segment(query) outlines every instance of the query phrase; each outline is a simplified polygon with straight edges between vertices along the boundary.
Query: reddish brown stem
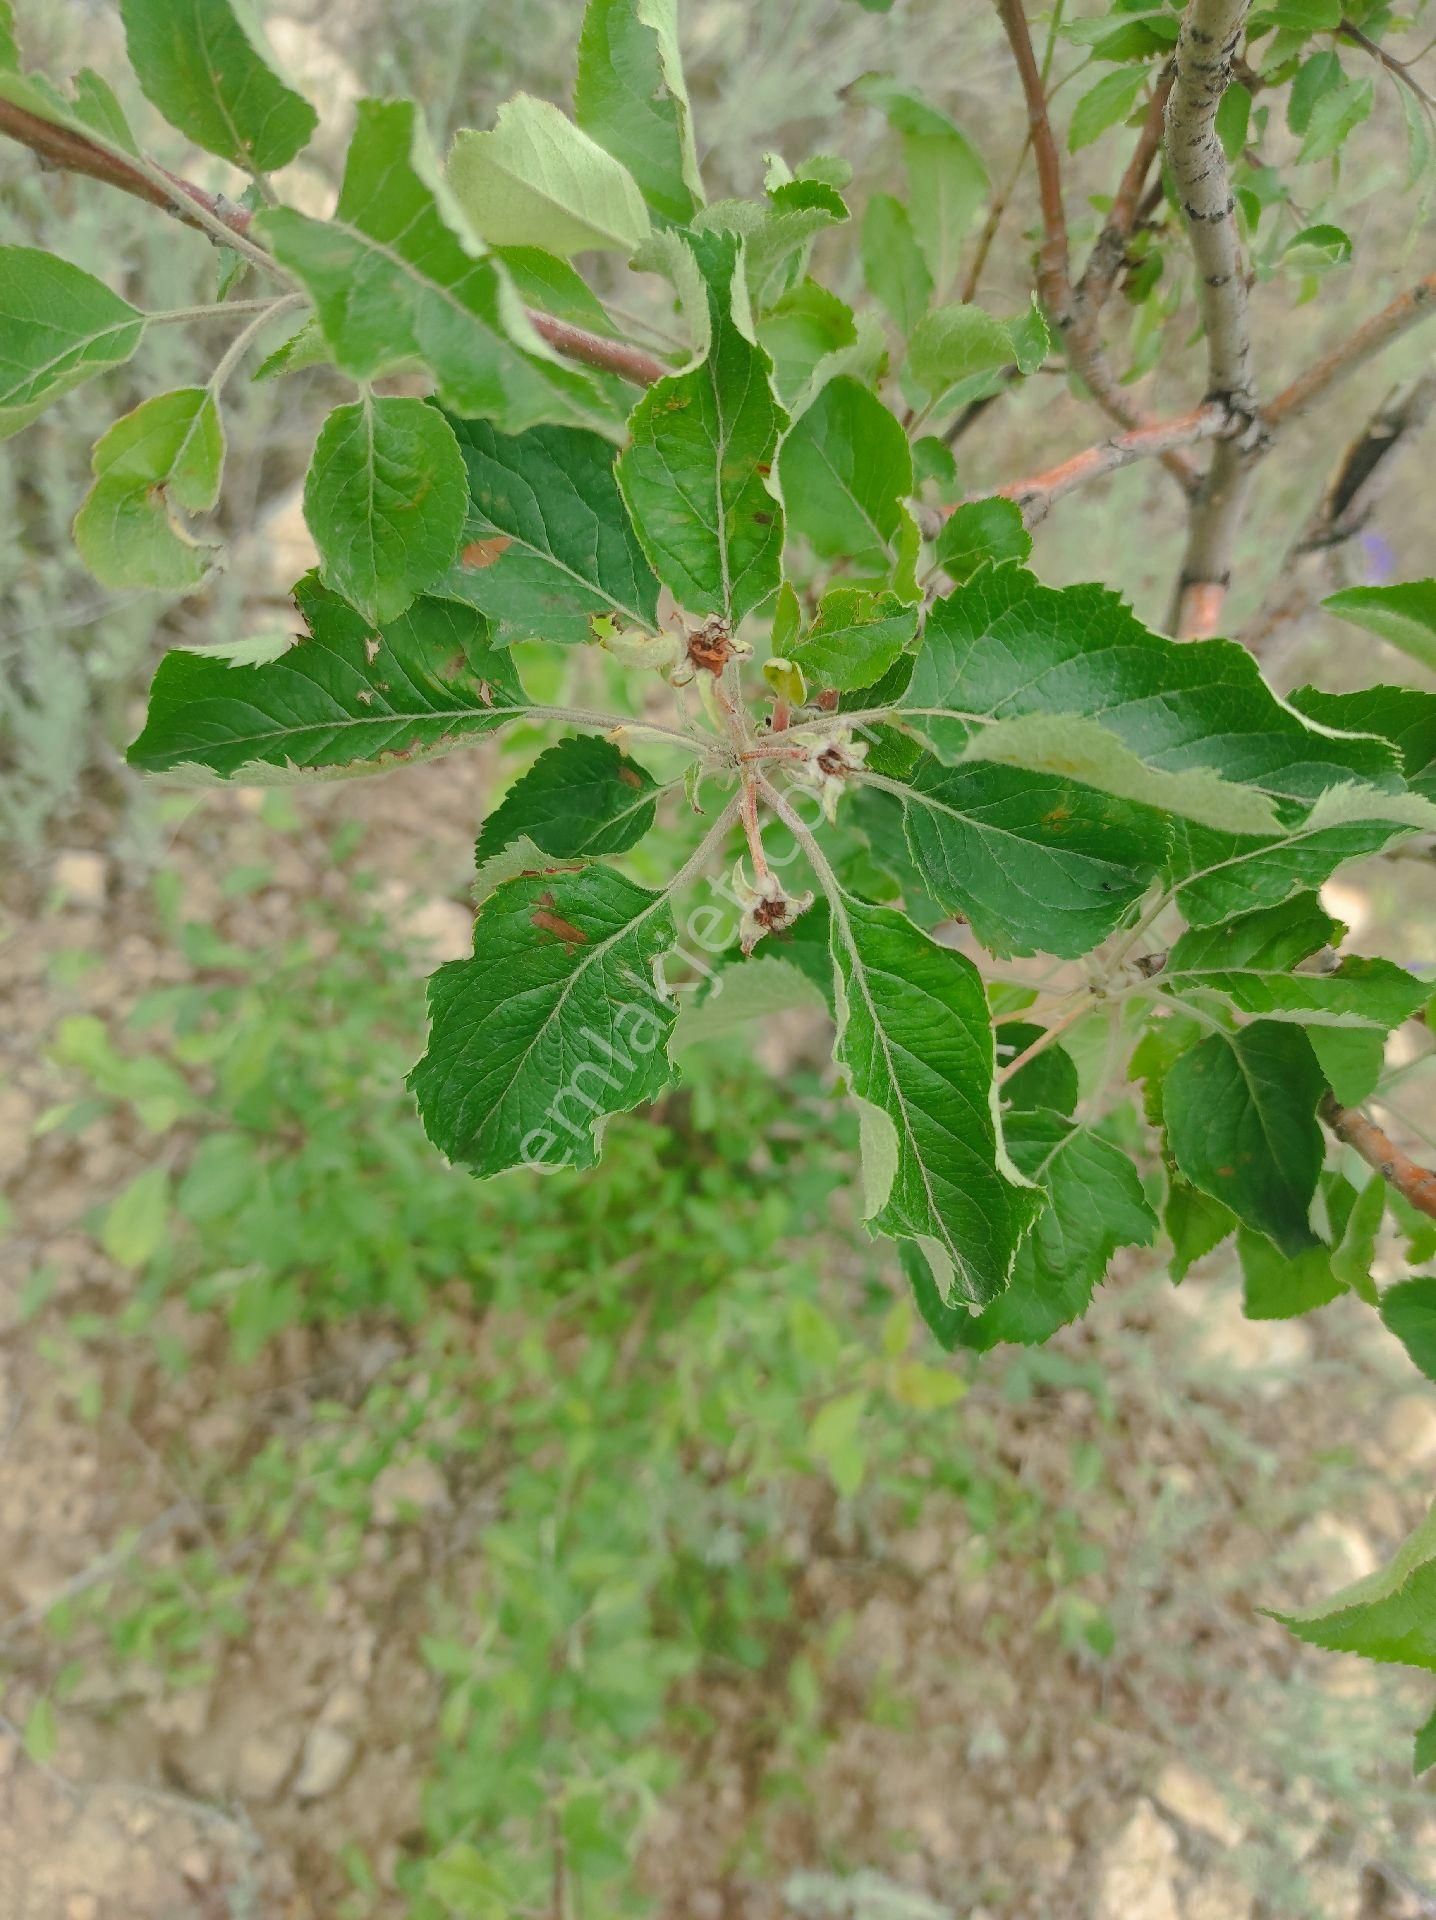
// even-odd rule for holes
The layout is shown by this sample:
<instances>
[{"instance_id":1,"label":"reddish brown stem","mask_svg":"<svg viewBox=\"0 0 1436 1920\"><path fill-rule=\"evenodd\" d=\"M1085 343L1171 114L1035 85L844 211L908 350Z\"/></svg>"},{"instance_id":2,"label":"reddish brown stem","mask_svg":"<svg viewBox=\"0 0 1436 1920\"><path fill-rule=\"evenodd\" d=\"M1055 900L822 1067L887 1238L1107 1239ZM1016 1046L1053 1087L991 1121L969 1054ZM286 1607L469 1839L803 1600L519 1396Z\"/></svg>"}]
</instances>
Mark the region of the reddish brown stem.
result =
<instances>
[{"instance_id":1,"label":"reddish brown stem","mask_svg":"<svg viewBox=\"0 0 1436 1920\"><path fill-rule=\"evenodd\" d=\"M1427 275L1358 327L1347 339L1316 362L1273 398L1262 412L1268 430L1276 430L1320 399L1331 387L1411 327L1436 313L1436 271Z\"/></svg>"},{"instance_id":2,"label":"reddish brown stem","mask_svg":"<svg viewBox=\"0 0 1436 1920\"><path fill-rule=\"evenodd\" d=\"M1082 484L1147 457L1154 457L1219 435L1229 423L1224 407L1205 402L1184 414L1113 436L1042 472L997 488L997 493L1019 504L1029 527L1042 519L1054 501Z\"/></svg>"},{"instance_id":3,"label":"reddish brown stem","mask_svg":"<svg viewBox=\"0 0 1436 1920\"><path fill-rule=\"evenodd\" d=\"M1161 151L1167 102L1176 70L1171 64L1163 72L1150 99L1132 156L1114 195L1108 218L1090 254L1078 291L1094 316L1104 306L1121 268L1129 241L1144 213L1144 189L1153 161Z\"/></svg>"},{"instance_id":4,"label":"reddish brown stem","mask_svg":"<svg viewBox=\"0 0 1436 1920\"><path fill-rule=\"evenodd\" d=\"M158 169L169 183L168 189L140 168L82 135L48 121L11 102L0 99L0 132L34 151L45 165L95 178L193 223L195 216L187 209L197 208L242 241L250 241L251 210L164 169ZM611 372L638 386L652 385L668 371L658 359L628 342L606 338L532 309L528 316L536 331L562 356L599 370Z\"/></svg>"},{"instance_id":5,"label":"reddish brown stem","mask_svg":"<svg viewBox=\"0 0 1436 1920\"><path fill-rule=\"evenodd\" d=\"M1436 1218L1436 1173L1417 1164L1391 1140L1384 1130L1360 1110L1342 1107L1330 1092L1324 1095L1319 1108L1321 1117L1341 1141L1349 1146L1415 1208L1430 1217Z\"/></svg>"}]
</instances>

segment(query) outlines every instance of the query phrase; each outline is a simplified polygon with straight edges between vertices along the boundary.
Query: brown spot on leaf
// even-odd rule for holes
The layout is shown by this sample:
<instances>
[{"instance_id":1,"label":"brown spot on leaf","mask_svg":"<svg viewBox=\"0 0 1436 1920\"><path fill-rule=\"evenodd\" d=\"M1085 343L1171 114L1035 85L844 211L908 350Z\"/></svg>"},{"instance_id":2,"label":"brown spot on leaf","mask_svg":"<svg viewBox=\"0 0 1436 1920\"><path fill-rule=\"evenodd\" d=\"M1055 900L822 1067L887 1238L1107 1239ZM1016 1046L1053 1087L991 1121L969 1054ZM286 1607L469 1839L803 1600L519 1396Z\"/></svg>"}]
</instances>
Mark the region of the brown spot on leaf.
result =
<instances>
[{"instance_id":1,"label":"brown spot on leaf","mask_svg":"<svg viewBox=\"0 0 1436 1920\"><path fill-rule=\"evenodd\" d=\"M366 639L364 645L366 661L371 665L377 659L381 643L379 636L375 635Z\"/></svg>"},{"instance_id":2,"label":"brown spot on leaf","mask_svg":"<svg viewBox=\"0 0 1436 1920\"><path fill-rule=\"evenodd\" d=\"M545 892L540 898L540 904L531 914L531 923L541 931L551 933L569 949L587 942L588 935L554 910L555 900L552 892Z\"/></svg>"},{"instance_id":3,"label":"brown spot on leaf","mask_svg":"<svg viewBox=\"0 0 1436 1920\"><path fill-rule=\"evenodd\" d=\"M460 552L460 565L471 570L482 570L493 566L503 554L511 543L511 537L497 534L490 537L469 542Z\"/></svg>"},{"instance_id":4,"label":"brown spot on leaf","mask_svg":"<svg viewBox=\"0 0 1436 1920\"><path fill-rule=\"evenodd\" d=\"M755 512L751 517L754 524L766 527L773 523L773 515L765 512Z\"/></svg>"},{"instance_id":5,"label":"brown spot on leaf","mask_svg":"<svg viewBox=\"0 0 1436 1920\"><path fill-rule=\"evenodd\" d=\"M641 787L641 779L636 769L625 765L619 768L617 777L624 784L636 790Z\"/></svg>"},{"instance_id":6,"label":"brown spot on leaf","mask_svg":"<svg viewBox=\"0 0 1436 1920\"><path fill-rule=\"evenodd\" d=\"M479 699L487 707L492 708L494 704L494 692L492 686L486 681L480 680L475 687Z\"/></svg>"}]
</instances>

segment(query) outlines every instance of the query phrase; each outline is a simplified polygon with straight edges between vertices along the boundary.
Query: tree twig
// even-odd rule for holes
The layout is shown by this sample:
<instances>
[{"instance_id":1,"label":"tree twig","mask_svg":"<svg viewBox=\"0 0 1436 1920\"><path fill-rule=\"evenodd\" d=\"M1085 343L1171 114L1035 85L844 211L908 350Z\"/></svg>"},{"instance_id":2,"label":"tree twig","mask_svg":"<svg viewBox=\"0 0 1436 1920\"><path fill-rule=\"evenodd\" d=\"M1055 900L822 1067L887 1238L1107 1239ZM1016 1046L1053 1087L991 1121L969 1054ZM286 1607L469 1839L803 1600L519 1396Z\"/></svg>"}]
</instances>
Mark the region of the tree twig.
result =
<instances>
[{"instance_id":1,"label":"tree twig","mask_svg":"<svg viewBox=\"0 0 1436 1920\"><path fill-rule=\"evenodd\" d=\"M1251 438L1258 421L1246 303L1246 281L1225 154L1216 130L1216 117L1242 38L1251 0L1188 0L1175 57L1176 73L1166 110L1166 147L1196 262L1208 360L1207 400L1225 408L1236 430L1218 443L1190 514L1186 549L1174 596L1170 625L1187 638L1208 635L1217 630L1230 576L1232 552L1247 487Z\"/></svg>"},{"instance_id":2,"label":"tree twig","mask_svg":"<svg viewBox=\"0 0 1436 1920\"><path fill-rule=\"evenodd\" d=\"M1026 102L1032 146L1036 167L1043 236L1037 259L1037 294L1055 327L1066 358L1101 409L1125 431L1153 425L1153 418L1122 389L1106 360L1092 311L1073 286L1059 155L1052 127L1041 73L1035 55L1022 0L997 0L997 11L1013 56ZM1192 466L1178 449L1162 455L1163 463L1189 493L1195 478Z\"/></svg>"},{"instance_id":3,"label":"tree twig","mask_svg":"<svg viewBox=\"0 0 1436 1920\"><path fill-rule=\"evenodd\" d=\"M1399 84L1405 86L1427 107L1436 107L1436 99L1412 74L1409 63L1398 58L1390 53L1351 21L1343 20L1337 30L1338 36L1358 46L1381 65Z\"/></svg>"},{"instance_id":4,"label":"tree twig","mask_svg":"<svg viewBox=\"0 0 1436 1920\"><path fill-rule=\"evenodd\" d=\"M1175 76L1175 67L1169 64L1163 71L1152 94L1134 150L1113 197L1106 222L1091 251L1079 287L1079 294L1094 317L1103 308L1123 263L1130 240L1142 216L1144 187L1153 161L1161 150L1167 103Z\"/></svg>"},{"instance_id":5,"label":"tree twig","mask_svg":"<svg viewBox=\"0 0 1436 1920\"><path fill-rule=\"evenodd\" d=\"M1413 326L1436 313L1436 272L1432 272L1403 292L1279 392L1262 412L1267 431L1274 432L1325 396L1329 389Z\"/></svg>"},{"instance_id":6,"label":"tree twig","mask_svg":"<svg viewBox=\"0 0 1436 1920\"><path fill-rule=\"evenodd\" d=\"M1145 458L1153 457L1215 437L1229 426L1227 411L1218 404L1204 403L1184 414L1114 435L1041 472L996 488L996 493L1020 505L1029 528L1044 518L1054 501L1082 484Z\"/></svg>"},{"instance_id":7,"label":"tree twig","mask_svg":"<svg viewBox=\"0 0 1436 1920\"><path fill-rule=\"evenodd\" d=\"M138 163L8 101L0 99L0 132L34 151L45 165L94 178L165 210L265 264L276 264L250 236L252 210L149 161ZM659 359L630 343L596 334L531 308L527 316L537 332L563 357L614 374L636 385L647 387L669 371Z\"/></svg>"},{"instance_id":8,"label":"tree twig","mask_svg":"<svg viewBox=\"0 0 1436 1920\"><path fill-rule=\"evenodd\" d=\"M1415 1208L1430 1217L1436 1218L1436 1173L1419 1165L1394 1143L1381 1127L1361 1110L1343 1107L1329 1091L1323 1097L1319 1107L1320 1116L1340 1140L1351 1148Z\"/></svg>"}]
</instances>

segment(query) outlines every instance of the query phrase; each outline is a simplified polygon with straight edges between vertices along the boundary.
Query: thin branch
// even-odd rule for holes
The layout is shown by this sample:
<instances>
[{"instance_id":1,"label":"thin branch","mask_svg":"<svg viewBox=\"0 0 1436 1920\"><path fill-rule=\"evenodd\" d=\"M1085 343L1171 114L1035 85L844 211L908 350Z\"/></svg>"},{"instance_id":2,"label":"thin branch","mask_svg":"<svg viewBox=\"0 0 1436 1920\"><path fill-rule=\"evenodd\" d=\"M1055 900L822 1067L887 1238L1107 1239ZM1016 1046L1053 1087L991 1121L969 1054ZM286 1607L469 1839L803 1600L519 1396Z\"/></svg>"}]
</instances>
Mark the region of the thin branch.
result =
<instances>
[{"instance_id":1,"label":"thin branch","mask_svg":"<svg viewBox=\"0 0 1436 1920\"><path fill-rule=\"evenodd\" d=\"M200 226L219 242L233 247L257 264L282 273L277 262L249 236L253 211L147 160L137 160L108 149L99 142L48 121L7 100L0 100L0 132L34 151L44 165L94 178L172 213L187 224ZM659 359L630 343L595 334L535 310L527 314L536 331L562 356L644 387L654 383L669 371Z\"/></svg>"},{"instance_id":2,"label":"thin branch","mask_svg":"<svg viewBox=\"0 0 1436 1920\"><path fill-rule=\"evenodd\" d=\"M1141 219L1148 172L1161 149L1167 104L1175 76L1175 67L1169 64L1163 71L1154 90L1132 156L1115 193L1106 222L1090 254L1079 287L1079 294L1094 317L1103 308L1125 258L1128 244Z\"/></svg>"},{"instance_id":3,"label":"thin branch","mask_svg":"<svg viewBox=\"0 0 1436 1920\"><path fill-rule=\"evenodd\" d=\"M1343 20L1337 30L1338 36L1358 46L1381 65L1401 85L1406 86L1427 108L1436 107L1436 98L1411 74L1411 63L1402 60L1391 54L1350 20Z\"/></svg>"},{"instance_id":4,"label":"thin branch","mask_svg":"<svg viewBox=\"0 0 1436 1920\"><path fill-rule=\"evenodd\" d=\"M1223 406L1239 431L1219 442L1191 512L1186 550L1174 598L1171 625L1181 636L1200 637L1217 631L1230 575L1232 553L1247 488L1251 432L1258 417L1246 306L1246 281L1225 154L1216 130L1216 118L1242 39L1251 0L1189 0L1176 51L1176 73L1166 110L1166 149L1188 229L1199 280L1199 303L1205 328L1208 359L1207 400Z\"/></svg>"},{"instance_id":5,"label":"thin branch","mask_svg":"<svg viewBox=\"0 0 1436 1920\"><path fill-rule=\"evenodd\" d=\"M1022 0L997 0L997 12L1010 46L1024 94L1037 173L1043 237L1037 260L1037 294L1057 330L1065 357L1101 409L1125 431L1153 425L1152 417L1121 387L1106 360L1093 314L1073 286L1059 156L1041 73L1035 55ZM1194 476L1190 463L1175 449L1162 456L1163 462L1187 492L1191 490Z\"/></svg>"},{"instance_id":6,"label":"thin branch","mask_svg":"<svg viewBox=\"0 0 1436 1920\"><path fill-rule=\"evenodd\" d=\"M1278 631L1302 615L1316 597L1312 566L1303 564L1320 555L1334 586L1342 583L1335 559L1339 549L1367 527L1393 478L1398 455L1420 431L1436 407L1436 371L1431 371L1390 391L1339 459L1322 496L1276 569L1271 589L1258 612L1239 637L1249 650L1260 654Z\"/></svg>"},{"instance_id":7,"label":"thin branch","mask_svg":"<svg viewBox=\"0 0 1436 1920\"><path fill-rule=\"evenodd\" d=\"M1350 1147L1416 1209L1436 1219L1436 1173L1417 1164L1391 1140L1381 1127L1362 1111L1341 1106L1330 1092L1324 1095L1319 1108L1320 1116L1340 1140Z\"/></svg>"},{"instance_id":8,"label":"thin branch","mask_svg":"<svg viewBox=\"0 0 1436 1920\"><path fill-rule=\"evenodd\" d=\"M1324 397L1333 386L1419 322L1436 314L1436 272L1431 272L1356 329L1345 341L1322 357L1274 397L1261 415L1269 432L1274 432Z\"/></svg>"},{"instance_id":9,"label":"thin branch","mask_svg":"<svg viewBox=\"0 0 1436 1920\"><path fill-rule=\"evenodd\" d=\"M1038 524L1056 500L1079 486L1145 458L1153 457L1215 437L1230 427L1226 409L1208 401L1184 414L1113 436L1037 474L1007 484L994 491L1021 506L1028 527Z\"/></svg>"}]
</instances>

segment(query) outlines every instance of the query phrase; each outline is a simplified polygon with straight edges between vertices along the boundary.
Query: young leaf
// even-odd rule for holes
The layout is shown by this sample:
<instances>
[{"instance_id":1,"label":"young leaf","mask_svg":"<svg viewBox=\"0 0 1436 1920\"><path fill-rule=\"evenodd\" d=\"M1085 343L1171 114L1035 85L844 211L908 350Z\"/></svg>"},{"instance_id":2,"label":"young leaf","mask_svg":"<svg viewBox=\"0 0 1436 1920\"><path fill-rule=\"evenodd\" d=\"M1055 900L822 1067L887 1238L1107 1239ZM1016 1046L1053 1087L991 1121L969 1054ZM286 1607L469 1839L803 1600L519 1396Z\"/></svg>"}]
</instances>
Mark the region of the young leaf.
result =
<instances>
[{"instance_id":1,"label":"young leaf","mask_svg":"<svg viewBox=\"0 0 1436 1920\"><path fill-rule=\"evenodd\" d=\"M1436 1709L1416 1733L1413 1754L1413 1772L1418 1778L1436 1764Z\"/></svg>"},{"instance_id":2,"label":"young leaf","mask_svg":"<svg viewBox=\"0 0 1436 1920\"><path fill-rule=\"evenodd\" d=\"M1107 128L1128 117L1148 77L1141 67L1124 70L1119 67L1103 75L1075 103L1069 125L1068 144L1070 151L1075 152L1095 141Z\"/></svg>"},{"instance_id":3,"label":"young leaf","mask_svg":"<svg viewBox=\"0 0 1436 1920\"><path fill-rule=\"evenodd\" d=\"M979 941L997 953L1047 953L1071 959L1088 952L1115 930L1129 906L1142 895L1165 859L1169 828L1164 816L1051 774L989 764L949 767L924 754L907 784L890 786L903 800L908 844L933 900L949 912L967 916Z\"/></svg>"},{"instance_id":4,"label":"young leaf","mask_svg":"<svg viewBox=\"0 0 1436 1920\"><path fill-rule=\"evenodd\" d=\"M334 776L389 767L397 761L434 757L528 709L509 650L492 646L483 617L452 602L424 599L379 631L310 575L294 591L310 634L269 664L236 669L220 659L173 651L162 661L153 685L145 729L128 751L128 762L144 771L217 776L258 784L313 771Z\"/></svg>"},{"instance_id":5,"label":"young leaf","mask_svg":"<svg viewBox=\"0 0 1436 1920\"><path fill-rule=\"evenodd\" d=\"M442 590L484 610L506 639L538 638L565 645L593 639L595 620L610 618L622 626L655 629L659 586L636 537L614 473L615 447L605 437L579 429L543 425L511 437L486 422L453 419L451 423L467 470L470 505L463 546Z\"/></svg>"},{"instance_id":6,"label":"young leaf","mask_svg":"<svg viewBox=\"0 0 1436 1920\"><path fill-rule=\"evenodd\" d=\"M911 334L926 310L933 293L933 280L915 237L907 209L891 195L877 194L868 203L862 224L861 247L865 285L905 337Z\"/></svg>"},{"instance_id":7,"label":"young leaf","mask_svg":"<svg viewBox=\"0 0 1436 1920\"><path fill-rule=\"evenodd\" d=\"M1158 1224L1131 1159L1100 1135L1047 1109L1009 1114L1004 1127L1005 1140L1017 1166L1043 1189L1047 1201L1019 1251L1009 1289L968 1321L961 1344L983 1351L1002 1341L1036 1345L1085 1312L1119 1247L1152 1244Z\"/></svg>"},{"instance_id":8,"label":"young leaf","mask_svg":"<svg viewBox=\"0 0 1436 1920\"><path fill-rule=\"evenodd\" d=\"M1168 1142L1177 1167L1190 1183L1219 1201L1249 1227L1266 1236L1290 1259L1317 1243L1307 1219L1324 1153L1324 1141L1314 1113L1323 1088L1323 1078L1305 1036L1296 1028L1262 1020L1233 1034L1212 1033L1178 1058L1164 1078L1162 1104Z\"/></svg>"},{"instance_id":9,"label":"young leaf","mask_svg":"<svg viewBox=\"0 0 1436 1920\"><path fill-rule=\"evenodd\" d=\"M607 740L585 736L566 740L546 750L512 786L497 809L486 818L476 846L476 861L481 865L519 837L526 836L543 854L565 858L613 854L637 844L653 825L658 787L650 775Z\"/></svg>"},{"instance_id":10,"label":"young leaf","mask_svg":"<svg viewBox=\"0 0 1436 1920\"><path fill-rule=\"evenodd\" d=\"M419 399L366 395L358 402L335 409L327 418L316 442L304 489L304 516L319 553L321 579L375 625L395 619L422 592L440 580L454 561L464 528L468 499L467 472L452 429L439 410Z\"/></svg>"},{"instance_id":11,"label":"young leaf","mask_svg":"<svg viewBox=\"0 0 1436 1920\"><path fill-rule=\"evenodd\" d=\"M917 610L893 594L849 587L833 587L823 596L811 626L800 641L782 650L802 670L812 686L844 692L873 686L888 671L917 633Z\"/></svg>"},{"instance_id":12,"label":"young leaf","mask_svg":"<svg viewBox=\"0 0 1436 1920\"><path fill-rule=\"evenodd\" d=\"M191 513L212 510L218 498L225 448L223 424L212 390L192 386L153 397L116 422L97 443L91 459L96 480L75 518L72 537L89 570L106 586L183 590L198 584L208 569L213 550L197 544L171 513L171 504Z\"/></svg>"},{"instance_id":13,"label":"young leaf","mask_svg":"<svg viewBox=\"0 0 1436 1920\"><path fill-rule=\"evenodd\" d=\"M741 242L733 235L701 235L697 250L707 285L711 319L711 342L706 360L689 371L659 380L641 399L630 420L632 443L618 459L617 476L641 543L659 577L689 613L718 614L733 627L777 588L781 572L784 515L767 482L786 418L770 387L771 363L754 338L743 278Z\"/></svg>"},{"instance_id":14,"label":"young leaf","mask_svg":"<svg viewBox=\"0 0 1436 1920\"><path fill-rule=\"evenodd\" d=\"M1264 1234L1240 1227L1236 1240L1243 1278L1243 1311L1246 1318L1254 1320L1286 1319L1300 1316L1330 1302L1344 1291L1343 1283L1332 1273L1330 1249L1322 1245L1311 1246L1289 1257L1276 1249Z\"/></svg>"},{"instance_id":15,"label":"young leaf","mask_svg":"<svg viewBox=\"0 0 1436 1920\"><path fill-rule=\"evenodd\" d=\"M900 913L843 897L832 902L832 951L839 991L836 1057L846 1070L861 1112L865 1214L879 1230L896 1238L917 1240L935 1270L940 1294L983 1305L1006 1287L1021 1238L1042 1203L1041 1191L1024 1184L1004 1153L993 1108L993 1038L981 976L965 957L930 940Z\"/></svg>"},{"instance_id":16,"label":"young leaf","mask_svg":"<svg viewBox=\"0 0 1436 1920\"><path fill-rule=\"evenodd\" d=\"M1353 1583L1309 1610L1289 1614L1266 1610L1305 1643L1329 1650L1356 1653L1378 1662L1392 1662L1436 1671L1436 1512L1436 1507L1402 1544L1392 1561L1384 1568Z\"/></svg>"},{"instance_id":17,"label":"young leaf","mask_svg":"<svg viewBox=\"0 0 1436 1920\"><path fill-rule=\"evenodd\" d=\"M461 415L494 418L512 432L544 420L579 422L606 419L606 403L590 381L560 360L534 331L499 260L485 254L440 174L413 102L361 101L335 217L326 222L284 207L268 209L255 216L256 230L311 294L329 348L339 368L363 381L418 364L431 371L446 404Z\"/></svg>"},{"instance_id":18,"label":"young leaf","mask_svg":"<svg viewBox=\"0 0 1436 1920\"><path fill-rule=\"evenodd\" d=\"M446 168L453 191L476 233L494 246L535 246L562 257L593 249L615 249L632 254L648 236L650 224L643 198L630 172L549 102L521 92L501 106L492 132L464 130L457 135Z\"/></svg>"},{"instance_id":19,"label":"young leaf","mask_svg":"<svg viewBox=\"0 0 1436 1920\"><path fill-rule=\"evenodd\" d=\"M1228 1208L1183 1180L1168 1169L1168 1191L1163 1213L1163 1224L1174 1251L1169 1271L1174 1284L1179 1283L1197 1261L1213 1251L1237 1226L1236 1220Z\"/></svg>"},{"instance_id":20,"label":"young leaf","mask_svg":"<svg viewBox=\"0 0 1436 1920\"><path fill-rule=\"evenodd\" d=\"M849 377L831 379L783 441L779 462L781 486L792 529L804 535L822 558L844 558L856 573L894 581L900 594L915 600L916 531L906 503L914 487L910 443L898 421L870 390Z\"/></svg>"},{"instance_id":21,"label":"young leaf","mask_svg":"<svg viewBox=\"0 0 1436 1920\"><path fill-rule=\"evenodd\" d=\"M317 125L316 111L278 76L243 3L230 0L120 0L129 58L144 94L165 118L195 143L248 172L267 172L284 166L306 145Z\"/></svg>"},{"instance_id":22,"label":"young leaf","mask_svg":"<svg viewBox=\"0 0 1436 1920\"><path fill-rule=\"evenodd\" d=\"M934 560L956 585L964 584L981 565L1013 561L1024 564L1030 555L1033 543L1020 510L1013 501L997 497L960 504L947 518L937 536Z\"/></svg>"},{"instance_id":23,"label":"young leaf","mask_svg":"<svg viewBox=\"0 0 1436 1920\"><path fill-rule=\"evenodd\" d=\"M0 246L0 439L8 438L26 426L47 404L91 376L129 360L137 348L144 329L144 316L89 273L43 250L18 246Z\"/></svg>"},{"instance_id":24,"label":"young leaf","mask_svg":"<svg viewBox=\"0 0 1436 1920\"><path fill-rule=\"evenodd\" d=\"M1385 1288L1380 1295L1380 1314L1385 1325L1401 1341L1413 1363L1430 1379L1436 1380L1436 1278L1418 1277Z\"/></svg>"},{"instance_id":25,"label":"young leaf","mask_svg":"<svg viewBox=\"0 0 1436 1920\"><path fill-rule=\"evenodd\" d=\"M852 89L853 96L882 111L900 140L909 182L909 205L913 228L939 295L949 286L956 273L959 251L973 220L988 195L989 180L982 158L952 121L884 75L872 74L860 79Z\"/></svg>"},{"instance_id":26,"label":"young leaf","mask_svg":"<svg viewBox=\"0 0 1436 1920\"><path fill-rule=\"evenodd\" d=\"M1391 644L1427 668L1436 670L1436 578L1385 585L1348 588L1325 598L1322 606Z\"/></svg>"},{"instance_id":27,"label":"young leaf","mask_svg":"<svg viewBox=\"0 0 1436 1920\"><path fill-rule=\"evenodd\" d=\"M521 1166L546 1171L593 1165L597 1158L596 1121L655 1097L673 1077L664 1047L676 1019L675 1002L655 985L653 968L676 937L667 893L653 893L598 864L520 876L503 884L484 901L475 924L473 958L446 963L429 981L429 1047L409 1076L426 1132L447 1156L483 1177Z\"/></svg>"},{"instance_id":28,"label":"young leaf","mask_svg":"<svg viewBox=\"0 0 1436 1920\"><path fill-rule=\"evenodd\" d=\"M688 99L678 50L675 0L588 0L579 37L575 105L577 123L630 171L653 210L668 221L684 225L703 200Z\"/></svg>"},{"instance_id":29,"label":"young leaf","mask_svg":"<svg viewBox=\"0 0 1436 1920\"><path fill-rule=\"evenodd\" d=\"M941 307L926 316L915 330L909 344L908 365L915 380L934 398L971 376L995 372L1014 361L1013 343L1007 326L975 305L953 305Z\"/></svg>"}]
</instances>

